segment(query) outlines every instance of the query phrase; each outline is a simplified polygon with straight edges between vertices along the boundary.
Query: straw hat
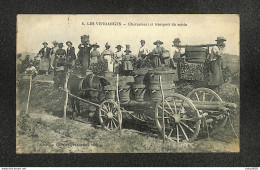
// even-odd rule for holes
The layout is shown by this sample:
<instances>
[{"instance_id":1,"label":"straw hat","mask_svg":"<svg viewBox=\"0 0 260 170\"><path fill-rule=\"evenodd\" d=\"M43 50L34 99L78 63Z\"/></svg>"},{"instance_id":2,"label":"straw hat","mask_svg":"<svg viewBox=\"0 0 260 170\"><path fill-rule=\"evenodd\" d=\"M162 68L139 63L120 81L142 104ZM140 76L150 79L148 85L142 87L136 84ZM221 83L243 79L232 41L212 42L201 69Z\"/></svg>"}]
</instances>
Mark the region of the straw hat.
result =
<instances>
[{"instance_id":1,"label":"straw hat","mask_svg":"<svg viewBox=\"0 0 260 170\"><path fill-rule=\"evenodd\" d=\"M69 42L72 46L72 42L71 41L67 41L66 43L68 46Z\"/></svg>"},{"instance_id":2,"label":"straw hat","mask_svg":"<svg viewBox=\"0 0 260 170\"><path fill-rule=\"evenodd\" d=\"M217 37L217 40L214 41L225 41L227 40L223 37Z\"/></svg>"},{"instance_id":3,"label":"straw hat","mask_svg":"<svg viewBox=\"0 0 260 170\"><path fill-rule=\"evenodd\" d=\"M100 46L96 43L91 45L94 47L95 45L98 49Z\"/></svg>"},{"instance_id":4,"label":"straw hat","mask_svg":"<svg viewBox=\"0 0 260 170\"><path fill-rule=\"evenodd\" d=\"M175 38L173 42L174 43L180 43L181 42L179 38Z\"/></svg>"},{"instance_id":5,"label":"straw hat","mask_svg":"<svg viewBox=\"0 0 260 170\"><path fill-rule=\"evenodd\" d=\"M44 44L48 45L48 43L46 42L41 43L44 45Z\"/></svg>"},{"instance_id":6,"label":"straw hat","mask_svg":"<svg viewBox=\"0 0 260 170\"><path fill-rule=\"evenodd\" d=\"M118 45L114 48L124 48L120 45Z\"/></svg>"},{"instance_id":7,"label":"straw hat","mask_svg":"<svg viewBox=\"0 0 260 170\"><path fill-rule=\"evenodd\" d=\"M105 47L110 47L110 44L109 46L108 41L105 45Z\"/></svg>"},{"instance_id":8,"label":"straw hat","mask_svg":"<svg viewBox=\"0 0 260 170\"><path fill-rule=\"evenodd\" d=\"M156 45L159 44L160 44L160 45L164 43L159 40L158 40L152 44Z\"/></svg>"}]
</instances>

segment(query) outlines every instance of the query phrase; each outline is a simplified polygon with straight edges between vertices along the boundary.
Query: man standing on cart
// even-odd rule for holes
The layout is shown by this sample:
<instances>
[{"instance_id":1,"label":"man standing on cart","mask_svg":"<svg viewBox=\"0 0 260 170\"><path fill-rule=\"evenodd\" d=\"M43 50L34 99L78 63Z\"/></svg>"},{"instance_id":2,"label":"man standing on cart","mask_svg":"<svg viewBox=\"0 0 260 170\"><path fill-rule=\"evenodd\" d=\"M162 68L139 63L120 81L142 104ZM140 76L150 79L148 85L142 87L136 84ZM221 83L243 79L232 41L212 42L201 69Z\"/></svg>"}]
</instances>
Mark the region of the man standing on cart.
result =
<instances>
[{"instance_id":1,"label":"man standing on cart","mask_svg":"<svg viewBox=\"0 0 260 170\"><path fill-rule=\"evenodd\" d=\"M89 70L90 62L90 52L92 48L92 46L93 45L89 44L89 37L88 35L84 35L82 36L81 37L81 44L77 47L79 48L78 57L79 60L82 65L82 74L84 75L86 74L86 70Z\"/></svg>"},{"instance_id":2,"label":"man standing on cart","mask_svg":"<svg viewBox=\"0 0 260 170\"><path fill-rule=\"evenodd\" d=\"M44 42L42 43L44 47L39 51L39 54L41 57L39 72L44 73L47 75L48 75L48 73L50 70L50 54L51 48L48 47L48 43L46 42Z\"/></svg>"},{"instance_id":3,"label":"man standing on cart","mask_svg":"<svg viewBox=\"0 0 260 170\"><path fill-rule=\"evenodd\" d=\"M58 45L59 49L56 51L56 55L55 56L53 66L54 64L54 86L58 88L59 87L64 87L65 81L65 73L66 75L65 71L66 59L66 52L63 48L62 50L63 44L64 43L59 43Z\"/></svg>"},{"instance_id":4,"label":"man standing on cart","mask_svg":"<svg viewBox=\"0 0 260 170\"><path fill-rule=\"evenodd\" d=\"M179 62L181 58L184 54L179 46L181 42L179 38L175 38L173 42L173 44L170 50L170 66L175 69L176 69L176 73L174 79L175 81L179 81L179 75L178 71L179 67Z\"/></svg>"},{"instance_id":5,"label":"man standing on cart","mask_svg":"<svg viewBox=\"0 0 260 170\"><path fill-rule=\"evenodd\" d=\"M55 56L56 52L58 49L58 42L56 41L54 41L52 42L54 46L52 48L50 54L51 52L50 57L50 70L53 70L54 69L53 64L53 63Z\"/></svg>"},{"instance_id":6,"label":"man standing on cart","mask_svg":"<svg viewBox=\"0 0 260 170\"><path fill-rule=\"evenodd\" d=\"M217 42L216 46L213 46L211 50L211 53L209 57L209 80L210 78L209 83L210 88L215 89L215 90L224 83L224 80L222 70L222 62L221 55L223 54L223 50L225 46L224 40L225 41L227 40L223 37L217 37Z\"/></svg>"}]
</instances>

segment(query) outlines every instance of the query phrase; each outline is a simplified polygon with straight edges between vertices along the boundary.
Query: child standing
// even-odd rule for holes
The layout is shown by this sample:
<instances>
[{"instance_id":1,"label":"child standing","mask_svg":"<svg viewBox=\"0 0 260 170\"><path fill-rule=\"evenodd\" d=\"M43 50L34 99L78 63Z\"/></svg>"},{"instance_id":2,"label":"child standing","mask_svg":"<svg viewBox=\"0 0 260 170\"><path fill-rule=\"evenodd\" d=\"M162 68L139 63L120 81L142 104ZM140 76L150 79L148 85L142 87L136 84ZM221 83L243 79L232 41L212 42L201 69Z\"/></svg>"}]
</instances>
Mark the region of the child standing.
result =
<instances>
[{"instance_id":1,"label":"child standing","mask_svg":"<svg viewBox=\"0 0 260 170\"><path fill-rule=\"evenodd\" d=\"M129 49L127 49L123 52L125 52L125 54L122 59L124 74L124 75L129 76L130 76L133 70L133 68L131 60L133 57L130 53L131 53L131 50Z\"/></svg>"}]
</instances>

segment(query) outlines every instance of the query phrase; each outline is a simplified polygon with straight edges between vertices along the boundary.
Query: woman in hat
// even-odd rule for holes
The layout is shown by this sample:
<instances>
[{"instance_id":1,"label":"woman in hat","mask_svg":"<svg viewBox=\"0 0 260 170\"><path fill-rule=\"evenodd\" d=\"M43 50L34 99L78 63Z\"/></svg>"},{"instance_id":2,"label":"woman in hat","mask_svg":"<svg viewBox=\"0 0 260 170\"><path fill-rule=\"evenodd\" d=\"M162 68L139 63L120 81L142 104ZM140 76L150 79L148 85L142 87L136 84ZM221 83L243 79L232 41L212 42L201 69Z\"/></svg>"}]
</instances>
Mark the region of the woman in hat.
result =
<instances>
[{"instance_id":1,"label":"woman in hat","mask_svg":"<svg viewBox=\"0 0 260 170\"><path fill-rule=\"evenodd\" d=\"M100 59L100 52L96 49L100 47L97 43L93 44L92 45L93 49L90 54L91 62L90 60L91 64L99 63L98 62L99 57Z\"/></svg>"},{"instance_id":2,"label":"woman in hat","mask_svg":"<svg viewBox=\"0 0 260 170\"><path fill-rule=\"evenodd\" d=\"M164 43L159 40L158 40L152 44L156 45L156 49L155 47L152 52L153 56L153 66L154 68L159 67L160 67L163 62L164 65L164 60L162 59L162 55L166 50L162 47L160 46Z\"/></svg>"},{"instance_id":3,"label":"woman in hat","mask_svg":"<svg viewBox=\"0 0 260 170\"><path fill-rule=\"evenodd\" d=\"M102 59L105 59L108 63L108 71L113 72L113 64L112 60L114 56L114 54L112 50L108 48L110 48L110 44L109 46L108 41L105 45L105 49L106 48L102 53L101 55Z\"/></svg>"},{"instance_id":4,"label":"woman in hat","mask_svg":"<svg viewBox=\"0 0 260 170\"><path fill-rule=\"evenodd\" d=\"M213 89L215 89L224 83L224 80L222 70L222 62L221 55L223 54L223 50L225 46L224 40L225 42L226 40L226 39L222 37L218 37L216 41L218 41L217 42L216 46L213 46L211 50L211 53L209 59L210 70L209 73L209 79L210 77L209 86Z\"/></svg>"},{"instance_id":5,"label":"woman in hat","mask_svg":"<svg viewBox=\"0 0 260 170\"><path fill-rule=\"evenodd\" d=\"M64 87L65 81L65 68L66 56L66 52L63 48L63 43L59 43L58 45L59 49L56 51L56 55L55 56L53 66L54 64L54 86L56 87L60 87L58 86Z\"/></svg>"},{"instance_id":6,"label":"woman in hat","mask_svg":"<svg viewBox=\"0 0 260 170\"><path fill-rule=\"evenodd\" d=\"M119 74L121 71L121 66L123 54L123 51L120 49L124 48L120 45L118 45L116 46L117 52L115 52L114 59L113 58L114 66L114 73Z\"/></svg>"},{"instance_id":7,"label":"woman in hat","mask_svg":"<svg viewBox=\"0 0 260 170\"><path fill-rule=\"evenodd\" d=\"M72 42L71 41L67 41L66 44L68 46L67 50L66 61L66 69L72 69L74 66L76 58L75 52L75 48L72 46Z\"/></svg>"},{"instance_id":8,"label":"woman in hat","mask_svg":"<svg viewBox=\"0 0 260 170\"><path fill-rule=\"evenodd\" d=\"M131 53L131 50L129 49L127 49L123 52L125 52L125 55L123 55L122 60L123 67L124 73L124 75L129 76L130 76L133 69L132 63L131 60L133 57L130 53Z\"/></svg>"}]
</instances>

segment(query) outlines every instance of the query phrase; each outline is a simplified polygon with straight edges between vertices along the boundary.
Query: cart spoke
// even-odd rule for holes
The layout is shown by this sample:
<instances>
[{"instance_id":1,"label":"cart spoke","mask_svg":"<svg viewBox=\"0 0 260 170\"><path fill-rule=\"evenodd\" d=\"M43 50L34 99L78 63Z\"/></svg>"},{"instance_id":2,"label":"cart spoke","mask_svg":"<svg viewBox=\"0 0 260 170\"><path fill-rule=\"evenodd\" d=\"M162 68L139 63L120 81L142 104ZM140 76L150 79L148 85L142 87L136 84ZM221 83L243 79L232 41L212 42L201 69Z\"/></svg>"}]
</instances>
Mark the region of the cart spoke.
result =
<instances>
[{"instance_id":1,"label":"cart spoke","mask_svg":"<svg viewBox=\"0 0 260 170\"><path fill-rule=\"evenodd\" d=\"M165 100L167 104L174 115L174 112L167 100ZM175 104L175 101L174 102ZM176 105L175 106L176 108ZM175 111L176 111L176 110L175 109Z\"/></svg>"},{"instance_id":2,"label":"cart spoke","mask_svg":"<svg viewBox=\"0 0 260 170\"><path fill-rule=\"evenodd\" d=\"M211 102L213 100L215 96L213 95L215 94L213 94L210 100Z\"/></svg>"},{"instance_id":3,"label":"cart spoke","mask_svg":"<svg viewBox=\"0 0 260 170\"><path fill-rule=\"evenodd\" d=\"M189 139L186 134L182 126L181 125L180 123L179 125L187 141L189 140Z\"/></svg>"},{"instance_id":4,"label":"cart spoke","mask_svg":"<svg viewBox=\"0 0 260 170\"><path fill-rule=\"evenodd\" d=\"M103 105L107 112L109 111L105 104Z\"/></svg>"},{"instance_id":5,"label":"cart spoke","mask_svg":"<svg viewBox=\"0 0 260 170\"><path fill-rule=\"evenodd\" d=\"M195 94L198 102L199 100L200 102L198 95L196 91Z\"/></svg>"},{"instance_id":6,"label":"cart spoke","mask_svg":"<svg viewBox=\"0 0 260 170\"><path fill-rule=\"evenodd\" d=\"M112 118L113 125L114 123L115 128L117 128L117 126L113 119Z\"/></svg>"},{"instance_id":7,"label":"cart spoke","mask_svg":"<svg viewBox=\"0 0 260 170\"><path fill-rule=\"evenodd\" d=\"M176 125L177 137L177 141L179 144L179 134L178 125Z\"/></svg>"},{"instance_id":8,"label":"cart spoke","mask_svg":"<svg viewBox=\"0 0 260 170\"><path fill-rule=\"evenodd\" d=\"M171 129L170 134L169 132L168 139L170 137L173 131L173 129Z\"/></svg>"},{"instance_id":9,"label":"cart spoke","mask_svg":"<svg viewBox=\"0 0 260 170\"><path fill-rule=\"evenodd\" d=\"M107 127L109 130L109 122L108 120Z\"/></svg>"},{"instance_id":10,"label":"cart spoke","mask_svg":"<svg viewBox=\"0 0 260 170\"><path fill-rule=\"evenodd\" d=\"M182 124L188 129L192 132L194 133L194 129L193 131L188 125L181 121L180 123Z\"/></svg>"},{"instance_id":11,"label":"cart spoke","mask_svg":"<svg viewBox=\"0 0 260 170\"><path fill-rule=\"evenodd\" d=\"M113 130L113 126L112 121L110 121L111 125L111 130Z\"/></svg>"},{"instance_id":12,"label":"cart spoke","mask_svg":"<svg viewBox=\"0 0 260 170\"><path fill-rule=\"evenodd\" d=\"M203 90L202 93L203 91L202 101L205 101L205 96L206 94Z\"/></svg>"},{"instance_id":13,"label":"cart spoke","mask_svg":"<svg viewBox=\"0 0 260 170\"><path fill-rule=\"evenodd\" d=\"M164 110L164 111L170 115L172 115L170 112L165 109ZM163 110L163 108L160 106L157 107Z\"/></svg>"},{"instance_id":14,"label":"cart spoke","mask_svg":"<svg viewBox=\"0 0 260 170\"><path fill-rule=\"evenodd\" d=\"M114 120L118 123L119 123L117 119L113 117Z\"/></svg>"}]
</instances>

